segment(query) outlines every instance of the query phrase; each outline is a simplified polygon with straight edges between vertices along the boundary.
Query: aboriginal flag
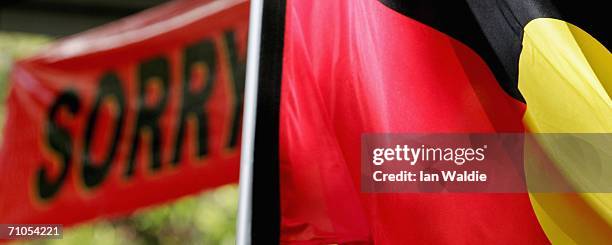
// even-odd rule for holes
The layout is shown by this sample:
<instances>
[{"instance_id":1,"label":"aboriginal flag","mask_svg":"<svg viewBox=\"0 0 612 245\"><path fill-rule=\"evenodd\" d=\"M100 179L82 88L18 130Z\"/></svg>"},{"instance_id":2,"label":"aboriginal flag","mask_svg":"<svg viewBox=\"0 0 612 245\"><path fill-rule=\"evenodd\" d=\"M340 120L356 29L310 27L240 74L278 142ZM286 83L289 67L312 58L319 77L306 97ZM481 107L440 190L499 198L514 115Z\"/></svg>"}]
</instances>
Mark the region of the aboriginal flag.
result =
<instances>
[{"instance_id":1,"label":"aboriginal flag","mask_svg":"<svg viewBox=\"0 0 612 245\"><path fill-rule=\"evenodd\" d=\"M612 199L606 194L538 194L402 193L374 194L360 192L360 140L363 133L462 133L513 132L612 133L612 74L609 69L612 59L609 51L608 24L604 17L605 3L601 1L566 1L528 0L467 1L372 0L304 1L264 1L254 157L252 239L255 244L285 243L290 244L406 244L417 243L440 244L496 244L503 240L519 244L574 243L604 243L612 240Z\"/></svg>"}]
</instances>

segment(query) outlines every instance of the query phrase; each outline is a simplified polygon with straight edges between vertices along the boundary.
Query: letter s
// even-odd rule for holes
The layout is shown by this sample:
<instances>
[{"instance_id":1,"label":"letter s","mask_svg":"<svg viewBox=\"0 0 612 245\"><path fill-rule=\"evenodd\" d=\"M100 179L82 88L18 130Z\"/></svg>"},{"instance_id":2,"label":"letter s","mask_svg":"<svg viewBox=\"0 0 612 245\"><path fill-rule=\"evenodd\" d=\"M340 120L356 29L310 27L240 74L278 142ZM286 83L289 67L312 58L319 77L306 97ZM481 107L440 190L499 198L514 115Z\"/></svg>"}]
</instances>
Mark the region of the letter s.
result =
<instances>
[{"instance_id":1,"label":"letter s","mask_svg":"<svg viewBox=\"0 0 612 245\"><path fill-rule=\"evenodd\" d=\"M55 118L60 111L61 108L67 108L73 116L75 114L80 110L80 101L76 94L72 91L64 91L60 95L52 106L48 115L47 130L47 142L52 150L61 156L62 161L60 161L61 167L59 176L54 180L50 180L48 170L43 166L38 169L36 181L37 184L36 189L38 196L46 200L52 198L59 190L66 179L69 170L72 162L72 152L73 144L68 130L58 125Z\"/></svg>"}]
</instances>

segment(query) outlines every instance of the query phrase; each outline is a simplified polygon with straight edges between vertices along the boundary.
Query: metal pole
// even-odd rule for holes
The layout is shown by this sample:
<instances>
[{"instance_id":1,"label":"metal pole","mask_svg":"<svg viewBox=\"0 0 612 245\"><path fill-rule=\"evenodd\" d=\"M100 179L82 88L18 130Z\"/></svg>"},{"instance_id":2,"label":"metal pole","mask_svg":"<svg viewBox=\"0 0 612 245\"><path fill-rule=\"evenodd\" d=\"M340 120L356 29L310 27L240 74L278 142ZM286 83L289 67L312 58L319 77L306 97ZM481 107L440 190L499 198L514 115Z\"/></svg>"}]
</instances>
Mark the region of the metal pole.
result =
<instances>
[{"instance_id":1,"label":"metal pole","mask_svg":"<svg viewBox=\"0 0 612 245\"><path fill-rule=\"evenodd\" d=\"M250 9L248 43L245 85L245 93L242 132L239 189L239 200L237 220L237 230L236 245L251 245L252 202L253 178L253 160L255 128L257 105L259 68L263 5L263 0L251 0Z\"/></svg>"}]
</instances>

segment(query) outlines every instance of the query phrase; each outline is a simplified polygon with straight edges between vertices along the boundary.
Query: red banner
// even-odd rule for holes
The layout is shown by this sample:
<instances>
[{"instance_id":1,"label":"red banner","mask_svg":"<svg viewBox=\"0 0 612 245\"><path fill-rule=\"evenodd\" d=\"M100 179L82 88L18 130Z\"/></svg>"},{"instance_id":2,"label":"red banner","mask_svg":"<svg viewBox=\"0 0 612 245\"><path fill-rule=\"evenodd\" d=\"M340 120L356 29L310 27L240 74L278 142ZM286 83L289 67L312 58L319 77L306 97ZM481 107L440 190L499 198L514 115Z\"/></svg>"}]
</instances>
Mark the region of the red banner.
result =
<instances>
[{"instance_id":1,"label":"red banner","mask_svg":"<svg viewBox=\"0 0 612 245\"><path fill-rule=\"evenodd\" d=\"M205 189L237 181L238 176L241 115L243 100L248 4L242 0L207 1L203 0L189 0L174 2L100 28L61 41L35 56L17 63L11 75L11 88L8 100L8 115L0 157L0 223L54 223L71 224L96 217L126 213L140 207L162 202Z\"/></svg>"}]
</instances>

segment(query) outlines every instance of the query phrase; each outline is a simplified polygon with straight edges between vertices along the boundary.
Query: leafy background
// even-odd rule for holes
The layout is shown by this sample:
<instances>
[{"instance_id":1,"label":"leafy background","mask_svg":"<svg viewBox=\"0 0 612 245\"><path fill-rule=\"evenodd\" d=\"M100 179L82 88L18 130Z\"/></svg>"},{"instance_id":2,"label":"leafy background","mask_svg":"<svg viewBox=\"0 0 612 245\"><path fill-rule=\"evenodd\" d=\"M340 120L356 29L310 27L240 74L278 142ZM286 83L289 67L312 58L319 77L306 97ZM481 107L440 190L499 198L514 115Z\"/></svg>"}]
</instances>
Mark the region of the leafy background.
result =
<instances>
[{"instance_id":1,"label":"leafy background","mask_svg":"<svg viewBox=\"0 0 612 245\"><path fill-rule=\"evenodd\" d=\"M168 204L140 210L127 217L116 218L108 220L104 219L92 221L66 229L62 240L40 240L21 242L25 244L103 244L107 245L118 244L235 244L235 224L238 199L237 185L228 185L209 192L180 199ZM51 43L53 39L45 36L17 33L0 33L0 129L4 127L6 111L5 101L9 88L8 74L12 64L15 60L33 53ZM0 131L0 142L2 139L2 131Z\"/></svg>"}]
</instances>

